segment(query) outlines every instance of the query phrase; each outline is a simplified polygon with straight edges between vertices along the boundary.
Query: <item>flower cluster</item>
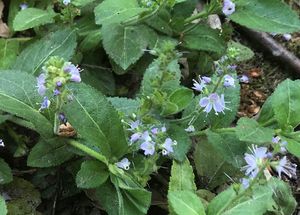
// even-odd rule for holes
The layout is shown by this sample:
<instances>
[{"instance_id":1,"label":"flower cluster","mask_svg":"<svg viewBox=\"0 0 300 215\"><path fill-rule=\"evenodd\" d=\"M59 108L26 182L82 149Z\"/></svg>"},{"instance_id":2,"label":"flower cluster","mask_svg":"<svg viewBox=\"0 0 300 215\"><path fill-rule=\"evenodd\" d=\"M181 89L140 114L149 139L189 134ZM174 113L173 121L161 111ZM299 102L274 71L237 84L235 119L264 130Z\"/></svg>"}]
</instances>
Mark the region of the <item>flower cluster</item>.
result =
<instances>
[{"instance_id":1,"label":"flower cluster","mask_svg":"<svg viewBox=\"0 0 300 215\"><path fill-rule=\"evenodd\" d=\"M293 178L291 177L296 177L296 169L297 165L292 163L291 162L287 160L286 156L278 160L279 159L273 157L273 153L269 152L267 148L265 147L259 147L252 145L252 148L250 148L250 153L245 153L245 157L244 158L247 164L240 170L245 171L246 178L243 178L241 182L243 186L245 189L249 186L249 182L258 176L258 173L262 171L268 171L271 169L275 170L278 174L279 178L280 176L280 179L283 173L287 175L288 177ZM273 142L276 142L276 144L279 144L279 140L276 136L274 139L273 137Z\"/></svg>"},{"instance_id":2,"label":"flower cluster","mask_svg":"<svg viewBox=\"0 0 300 215\"><path fill-rule=\"evenodd\" d=\"M43 72L37 77L37 85L38 93L42 96L44 96L43 102L42 102L40 110L46 109L50 106L50 102L48 98L45 94L49 91L52 92L52 96L58 96L62 94L65 90L64 86L69 82L81 82L80 72L79 68L74 65L70 62L65 62L62 58L56 57L51 57L46 63L43 68Z\"/></svg>"},{"instance_id":3,"label":"flower cluster","mask_svg":"<svg viewBox=\"0 0 300 215\"><path fill-rule=\"evenodd\" d=\"M165 126L151 126L149 127L142 124L139 120L136 120L129 123L129 129L128 129L131 133L129 141L130 146L131 145L135 144L139 145L139 149L143 151L144 155L154 155L157 150L161 151L162 155L169 155L169 154L174 152L173 146L177 144L177 142L168 137L167 136L166 132L167 130Z\"/></svg>"}]
</instances>

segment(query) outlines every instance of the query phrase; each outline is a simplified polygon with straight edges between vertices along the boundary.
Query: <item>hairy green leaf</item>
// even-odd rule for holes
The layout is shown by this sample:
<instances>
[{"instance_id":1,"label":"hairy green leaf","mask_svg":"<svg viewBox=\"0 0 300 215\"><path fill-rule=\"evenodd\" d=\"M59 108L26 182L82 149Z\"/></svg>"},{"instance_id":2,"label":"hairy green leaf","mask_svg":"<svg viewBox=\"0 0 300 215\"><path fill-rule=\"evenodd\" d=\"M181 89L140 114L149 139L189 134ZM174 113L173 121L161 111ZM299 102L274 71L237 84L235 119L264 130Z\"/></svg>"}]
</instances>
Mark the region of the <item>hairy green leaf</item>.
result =
<instances>
[{"instance_id":1,"label":"hairy green leaf","mask_svg":"<svg viewBox=\"0 0 300 215\"><path fill-rule=\"evenodd\" d=\"M0 109L27 120L31 122L35 126L35 130L45 137L51 137L53 134L52 124L37 110L42 99L38 94L36 88L36 81L34 77L26 73L18 71L12 70L0 72L1 73L0 80Z\"/></svg>"},{"instance_id":2,"label":"hairy green leaf","mask_svg":"<svg viewBox=\"0 0 300 215\"><path fill-rule=\"evenodd\" d=\"M104 48L108 54L122 69L126 70L130 65L134 63L143 55L144 51L149 43L148 41L149 35L153 34L152 30L145 26L124 26L117 24L113 25L109 25L105 24L102 28L103 40L103 44Z\"/></svg>"},{"instance_id":3,"label":"hairy green leaf","mask_svg":"<svg viewBox=\"0 0 300 215\"><path fill-rule=\"evenodd\" d=\"M68 103L64 108L64 112L72 125L76 130L82 140L88 145L108 158L112 155L119 158L123 155L128 147L123 128L117 112L107 100L105 96L100 93L100 92L89 86L84 84L79 85L74 84L71 88L74 93L72 102Z\"/></svg>"},{"instance_id":4,"label":"hairy green leaf","mask_svg":"<svg viewBox=\"0 0 300 215\"><path fill-rule=\"evenodd\" d=\"M185 155L187 154L191 147L192 143L190 138L188 134L184 130L183 128L175 125L172 125L167 131L167 132L172 140L176 140L177 141L177 145L173 146L174 151L171 155L172 157L178 161L182 162L183 161L186 159Z\"/></svg>"},{"instance_id":5,"label":"hairy green leaf","mask_svg":"<svg viewBox=\"0 0 300 215\"><path fill-rule=\"evenodd\" d=\"M63 58L66 60L70 59L74 53L76 46L76 30L68 29L66 29L57 31L53 33L50 33L40 40L35 42L24 49L21 53L17 58L15 63L12 67L13 69L25 71L32 74L37 74L40 70L44 63L52 56L58 56Z\"/></svg>"},{"instance_id":6,"label":"hairy green leaf","mask_svg":"<svg viewBox=\"0 0 300 215\"><path fill-rule=\"evenodd\" d=\"M275 133L273 129L261 127L258 123L258 122L253 119L248 119L250 118L243 117L238 121L236 129L236 134L240 141L251 142L257 144L259 144L271 142L272 138L273 137Z\"/></svg>"},{"instance_id":7,"label":"hairy green leaf","mask_svg":"<svg viewBox=\"0 0 300 215\"><path fill-rule=\"evenodd\" d=\"M278 210L282 214L288 215L292 215L296 209L297 203L294 197L290 187L288 184L281 180L276 178L272 178L269 182L268 180L268 185L273 192L273 198L276 203L278 207L277 211Z\"/></svg>"},{"instance_id":8,"label":"hairy green leaf","mask_svg":"<svg viewBox=\"0 0 300 215\"><path fill-rule=\"evenodd\" d=\"M54 22L53 18L57 15L56 14L53 10L47 10L47 11L35 8L27 8L26 10L22 10L18 12L13 22L13 27L15 31L22 31L27 29Z\"/></svg>"},{"instance_id":9,"label":"hairy green leaf","mask_svg":"<svg viewBox=\"0 0 300 215\"><path fill-rule=\"evenodd\" d=\"M228 44L228 49L232 48L237 49L239 54L236 58L237 61L240 62L247 61L253 58L254 56L254 52L249 48L245 46L238 42L230 41Z\"/></svg>"},{"instance_id":10,"label":"hairy green leaf","mask_svg":"<svg viewBox=\"0 0 300 215\"><path fill-rule=\"evenodd\" d=\"M139 101L137 100L127 98L123 97L109 97L108 99L112 104L117 111L122 113L128 116L129 116L132 114L137 112L139 105Z\"/></svg>"},{"instance_id":11,"label":"hairy green leaf","mask_svg":"<svg viewBox=\"0 0 300 215\"><path fill-rule=\"evenodd\" d=\"M272 104L275 115L275 117L282 128L285 128L289 126L296 127L300 122L300 115L298 114L300 111L300 96L298 92L300 91L300 80L293 81L289 79L288 79L279 84L275 91L272 95Z\"/></svg>"},{"instance_id":12,"label":"hairy green leaf","mask_svg":"<svg viewBox=\"0 0 300 215\"><path fill-rule=\"evenodd\" d=\"M40 168L48 167L57 166L70 159L73 155L68 149L67 140L62 139L60 138L44 139L42 138L32 149L28 157L27 164L28 166L37 167L42 167Z\"/></svg>"},{"instance_id":13,"label":"hairy green leaf","mask_svg":"<svg viewBox=\"0 0 300 215\"><path fill-rule=\"evenodd\" d=\"M230 17L233 21L241 25L257 30L266 32L283 33L289 33L296 32L300 30L300 21L298 16L296 12L294 11L287 5L280 0L250 0L252 1L244 0L235 0L236 8L234 13Z\"/></svg>"},{"instance_id":14,"label":"hairy green leaf","mask_svg":"<svg viewBox=\"0 0 300 215\"><path fill-rule=\"evenodd\" d=\"M191 166L189 161L187 158L181 163L180 163L174 160L172 165L171 174L169 185L169 192L172 191L191 191L195 192L196 190L196 186L194 181L195 179L192 166Z\"/></svg>"},{"instance_id":15,"label":"hairy green leaf","mask_svg":"<svg viewBox=\"0 0 300 215\"><path fill-rule=\"evenodd\" d=\"M0 39L0 69L6 69L10 67L11 65L15 60L19 51L19 41L16 39Z\"/></svg>"},{"instance_id":16,"label":"hairy green leaf","mask_svg":"<svg viewBox=\"0 0 300 215\"><path fill-rule=\"evenodd\" d=\"M171 207L174 211L176 215L206 215L205 210L203 205L200 199L194 192L188 191L173 191L168 194L168 199L170 203Z\"/></svg>"},{"instance_id":17,"label":"hairy green leaf","mask_svg":"<svg viewBox=\"0 0 300 215\"><path fill-rule=\"evenodd\" d=\"M109 173L106 166L102 163L98 161L92 160L87 160L87 161L82 162L80 171L77 173L76 178L76 183L78 187L87 189L99 187L101 184L105 183L109 176Z\"/></svg>"},{"instance_id":18,"label":"hairy green leaf","mask_svg":"<svg viewBox=\"0 0 300 215\"><path fill-rule=\"evenodd\" d=\"M209 51L216 52L221 54L225 52L226 48L226 45L222 39L219 35L219 31L212 29L205 25L199 25L184 35L183 40L183 46L187 48L192 49L204 51Z\"/></svg>"},{"instance_id":19,"label":"hairy green leaf","mask_svg":"<svg viewBox=\"0 0 300 215\"><path fill-rule=\"evenodd\" d=\"M125 21L131 18L132 17L136 16L145 11L146 11L146 8L141 8L138 3L137 0L105 0L96 7L95 10L96 24L100 24L99 25L103 24L108 25L114 23L120 23Z\"/></svg>"}]
</instances>

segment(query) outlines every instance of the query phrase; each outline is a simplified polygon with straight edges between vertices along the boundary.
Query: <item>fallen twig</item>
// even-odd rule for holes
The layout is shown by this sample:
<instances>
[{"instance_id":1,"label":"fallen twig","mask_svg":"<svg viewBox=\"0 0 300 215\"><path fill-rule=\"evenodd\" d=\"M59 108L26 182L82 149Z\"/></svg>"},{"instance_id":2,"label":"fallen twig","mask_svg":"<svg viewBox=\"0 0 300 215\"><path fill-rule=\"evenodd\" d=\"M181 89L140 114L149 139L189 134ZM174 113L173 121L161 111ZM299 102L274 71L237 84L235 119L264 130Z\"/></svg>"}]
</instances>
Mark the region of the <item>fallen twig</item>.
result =
<instances>
[{"instance_id":1,"label":"fallen twig","mask_svg":"<svg viewBox=\"0 0 300 215\"><path fill-rule=\"evenodd\" d=\"M274 58L280 61L290 68L294 71L300 74L300 59L296 57L293 53L289 51L283 46L275 40L268 34L263 32L259 32L242 27L238 28L251 40L252 40L259 44L265 50L272 54Z\"/></svg>"}]
</instances>

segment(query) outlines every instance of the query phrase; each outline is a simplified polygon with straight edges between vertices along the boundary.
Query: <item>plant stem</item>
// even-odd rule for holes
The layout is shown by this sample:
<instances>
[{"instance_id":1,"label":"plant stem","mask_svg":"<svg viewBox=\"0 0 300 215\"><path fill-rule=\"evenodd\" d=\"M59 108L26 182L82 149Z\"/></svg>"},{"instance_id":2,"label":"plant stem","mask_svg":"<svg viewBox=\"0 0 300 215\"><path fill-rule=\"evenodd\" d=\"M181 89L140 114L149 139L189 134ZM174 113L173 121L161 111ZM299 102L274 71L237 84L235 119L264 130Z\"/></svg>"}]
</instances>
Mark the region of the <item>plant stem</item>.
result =
<instances>
[{"instance_id":1,"label":"plant stem","mask_svg":"<svg viewBox=\"0 0 300 215\"><path fill-rule=\"evenodd\" d=\"M206 16L208 16L208 12L205 10L202 11L197 14L186 19L185 19L184 23L187 24L191 23L191 22L200 18L202 18Z\"/></svg>"},{"instance_id":2,"label":"plant stem","mask_svg":"<svg viewBox=\"0 0 300 215\"><path fill-rule=\"evenodd\" d=\"M226 128L222 128L213 130L219 133L234 132L237 130L233 127L230 127Z\"/></svg>"},{"instance_id":3,"label":"plant stem","mask_svg":"<svg viewBox=\"0 0 300 215\"><path fill-rule=\"evenodd\" d=\"M86 146L82 144L77 141L73 140L69 141L69 144L78 149L84 152L90 156L104 163L105 163L108 167L109 163L105 156L102 155Z\"/></svg>"}]
</instances>

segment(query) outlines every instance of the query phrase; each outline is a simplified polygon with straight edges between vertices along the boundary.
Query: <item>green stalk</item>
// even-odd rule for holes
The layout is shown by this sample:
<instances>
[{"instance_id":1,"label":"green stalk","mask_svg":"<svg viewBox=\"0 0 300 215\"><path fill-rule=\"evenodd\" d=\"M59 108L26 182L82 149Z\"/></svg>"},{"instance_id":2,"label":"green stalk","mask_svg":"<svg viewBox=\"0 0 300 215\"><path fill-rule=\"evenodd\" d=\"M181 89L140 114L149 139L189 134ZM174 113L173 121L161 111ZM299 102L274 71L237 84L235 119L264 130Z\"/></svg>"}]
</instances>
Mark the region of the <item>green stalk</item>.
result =
<instances>
[{"instance_id":1,"label":"green stalk","mask_svg":"<svg viewBox=\"0 0 300 215\"><path fill-rule=\"evenodd\" d=\"M90 156L104 163L105 163L108 167L109 163L105 156L104 156L97 152L82 144L77 141L73 140L72 140L68 142L69 144L78 149L84 152Z\"/></svg>"}]
</instances>

